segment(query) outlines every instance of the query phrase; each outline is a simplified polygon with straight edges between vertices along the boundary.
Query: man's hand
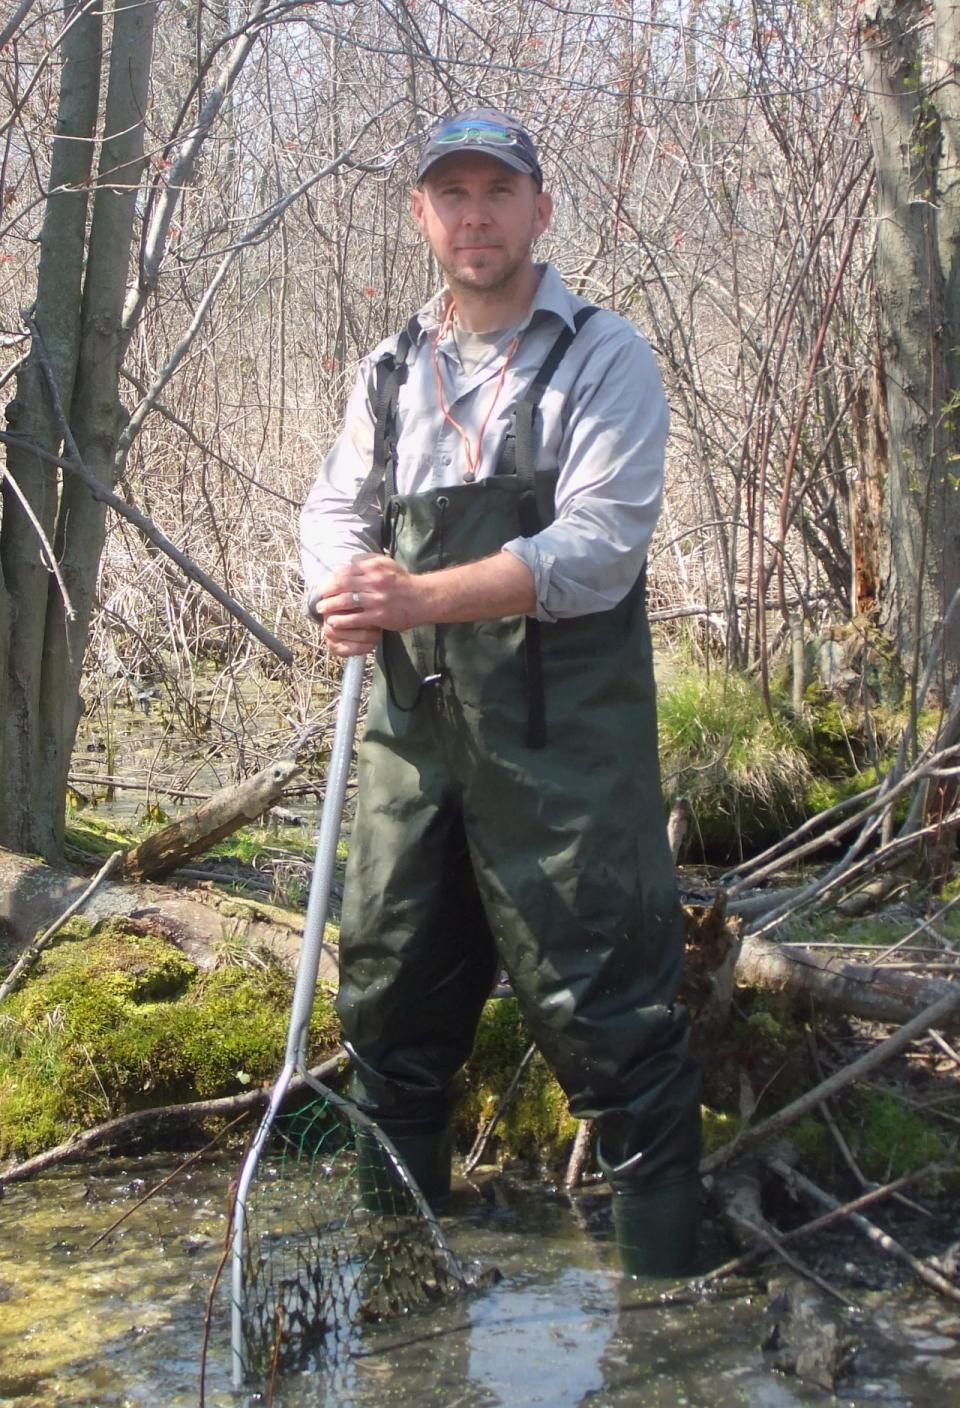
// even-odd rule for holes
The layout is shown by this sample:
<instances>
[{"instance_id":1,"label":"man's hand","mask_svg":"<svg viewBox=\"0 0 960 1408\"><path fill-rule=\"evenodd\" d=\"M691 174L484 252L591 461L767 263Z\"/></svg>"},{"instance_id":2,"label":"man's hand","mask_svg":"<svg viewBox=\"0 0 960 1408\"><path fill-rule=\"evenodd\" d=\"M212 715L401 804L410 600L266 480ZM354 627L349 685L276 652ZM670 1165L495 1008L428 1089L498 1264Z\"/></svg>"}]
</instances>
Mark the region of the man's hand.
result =
<instances>
[{"instance_id":1,"label":"man's hand","mask_svg":"<svg viewBox=\"0 0 960 1408\"><path fill-rule=\"evenodd\" d=\"M499 552L476 562L419 574L410 573L388 556L377 554L359 555L325 581L312 608L324 621L323 636L330 651L340 657L366 653L375 648L383 630L404 631L420 625L476 621L532 613L537 606L533 575L525 564L508 552Z\"/></svg>"},{"instance_id":2,"label":"man's hand","mask_svg":"<svg viewBox=\"0 0 960 1408\"><path fill-rule=\"evenodd\" d=\"M331 652L341 657L366 653L375 648L384 629L402 631L422 622L416 619L415 607L417 579L388 556L373 554L356 557L325 582L313 608L324 621L323 638Z\"/></svg>"}]
</instances>

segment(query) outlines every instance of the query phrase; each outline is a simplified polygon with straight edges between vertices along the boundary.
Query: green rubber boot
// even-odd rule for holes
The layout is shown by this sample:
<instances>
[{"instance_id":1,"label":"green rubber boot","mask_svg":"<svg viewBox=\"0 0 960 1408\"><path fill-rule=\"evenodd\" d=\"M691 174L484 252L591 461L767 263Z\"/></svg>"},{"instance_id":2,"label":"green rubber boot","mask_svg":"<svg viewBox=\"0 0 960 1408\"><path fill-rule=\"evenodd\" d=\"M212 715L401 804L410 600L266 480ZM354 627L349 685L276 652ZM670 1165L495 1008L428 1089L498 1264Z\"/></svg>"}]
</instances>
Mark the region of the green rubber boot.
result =
<instances>
[{"instance_id":1,"label":"green rubber boot","mask_svg":"<svg viewBox=\"0 0 960 1408\"><path fill-rule=\"evenodd\" d=\"M360 1127L356 1134L357 1173L363 1205L370 1211L385 1215L402 1215L412 1213L411 1195L405 1188L395 1167L374 1134ZM415 1135L393 1136L392 1142L411 1176L428 1202L432 1204L450 1193L452 1150L452 1134L448 1129L438 1133Z\"/></svg>"},{"instance_id":2,"label":"green rubber boot","mask_svg":"<svg viewBox=\"0 0 960 1408\"><path fill-rule=\"evenodd\" d=\"M620 1262L624 1274L636 1277L678 1277L692 1272L696 1254L699 1192L699 1180L694 1177L649 1190L640 1190L614 1186L612 1197L612 1219Z\"/></svg>"}]
</instances>

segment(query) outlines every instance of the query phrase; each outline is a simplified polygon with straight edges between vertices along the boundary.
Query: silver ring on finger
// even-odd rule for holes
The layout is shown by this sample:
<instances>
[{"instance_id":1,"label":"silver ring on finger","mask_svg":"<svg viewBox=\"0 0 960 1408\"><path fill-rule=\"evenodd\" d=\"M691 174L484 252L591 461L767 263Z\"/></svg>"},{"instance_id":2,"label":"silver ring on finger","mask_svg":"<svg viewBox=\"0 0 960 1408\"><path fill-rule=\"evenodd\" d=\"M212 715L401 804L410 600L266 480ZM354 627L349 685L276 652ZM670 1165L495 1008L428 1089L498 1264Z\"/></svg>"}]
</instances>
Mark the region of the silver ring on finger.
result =
<instances>
[{"instance_id":1,"label":"silver ring on finger","mask_svg":"<svg viewBox=\"0 0 960 1408\"><path fill-rule=\"evenodd\" d=\"M351 599L354 606L357 608L361 608L361 596L359 591L353 591L351 595Z\"/></svg>"}]
</instances>

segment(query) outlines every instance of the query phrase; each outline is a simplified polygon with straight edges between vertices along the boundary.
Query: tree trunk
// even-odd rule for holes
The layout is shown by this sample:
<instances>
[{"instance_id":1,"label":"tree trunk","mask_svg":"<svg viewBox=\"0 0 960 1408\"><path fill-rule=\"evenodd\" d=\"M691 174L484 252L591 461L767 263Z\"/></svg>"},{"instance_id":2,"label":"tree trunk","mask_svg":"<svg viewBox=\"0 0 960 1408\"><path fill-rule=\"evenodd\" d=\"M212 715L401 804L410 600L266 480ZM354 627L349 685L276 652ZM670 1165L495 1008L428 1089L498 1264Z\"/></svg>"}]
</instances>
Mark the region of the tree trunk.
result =
<instances>
[{"instance_id":1,"label":"tree trunk","mask_svg":"<svg viewBox=\"0 0 960 1408\"><path fill-rule=\"evenodd\" d=\"M104 135L90 233L81 312L81 338L71 422L74 441L87 468L109 489L114 485L114 462L123 414L119 391L122 350L121 324L129 270L135 212L144 160L144 128L156 11L155 3L143 3L114 10ZM60 592L50 590L44 634L41 701L38 716L41 755L33 789L51 803L38 820L35 849L49 858L62 854L66 784L72 748L82 708L79 688L100 559L105 537L105 508L74 475L63 481L55 547L76 615L68 622Z\"/></svg>"},{"instance_id":2,"label":"tree trunk","mask_svg":"<svg viewBox=\"0 0 960 1408\"><path fill-rule=\"evenodd\" d=\"M887 549L883 572L880 619L895 642L908 675L916 677L946 606L960 583L960 494L957 487L960 410L957 399L960 334L960 193L957 184L957 117L960 101L956 62L960 53L960 12L955 5L937 0L932 13L924 0L887 0L867 7L860 26L868 120L876 161L878 203L876 273L879 313L880 388L889 434L889 460L883 505ZM944 642L941 693L949 693L960 672L960 627L956 627Z\"/></svg>"},{"instance_id":3,"label":"tree trunk","mask_svg":"<svg viewBox=\"0 0 960 1408\"><path fill-rule=\"evenodd\" d=\"M102 54L102 10L67 0L58 115L40 245L35 321L46 344L64 407L69 414L79 348L81 295L89 187L99 97ZM34 528L8 483L4 482L0 536L0 741L0 843L25 851L43 851L42 836L50 830L37 822L52 802L36 792L42 746L38 730L44 629L51 578ZM17 379L16 395L6 412L10 429L50 453L58 452L61 438L34 351ZM49 539L53 536L57 510L57 472L26 449L7 450L7 468Z\"/></svg>"}]
</instances>

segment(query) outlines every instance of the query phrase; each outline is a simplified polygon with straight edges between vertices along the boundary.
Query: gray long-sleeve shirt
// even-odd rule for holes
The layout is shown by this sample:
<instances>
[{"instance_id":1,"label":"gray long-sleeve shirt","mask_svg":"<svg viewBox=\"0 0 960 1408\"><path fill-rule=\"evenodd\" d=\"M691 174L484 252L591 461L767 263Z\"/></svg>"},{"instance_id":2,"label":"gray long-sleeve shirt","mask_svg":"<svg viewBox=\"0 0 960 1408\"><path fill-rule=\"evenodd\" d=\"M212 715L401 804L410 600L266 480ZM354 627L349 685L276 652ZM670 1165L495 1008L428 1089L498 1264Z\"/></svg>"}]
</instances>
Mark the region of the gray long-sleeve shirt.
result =
<instances>
[{"instance_id":1,"label":"gray long-sleeve shirt","mask_svg":"<svg viewBox=\"0 0 960 1408\"><path fill-rule=\"evenodd\" d=\"M536 583L538 617L548 621L610 609L626 595L641 571L660 510L668 413L660 377L647 342L631 324L611 312L599 311L579 331L546 390L540 405L538 470L558 469L554 521L531 538L518 537L503 546L528 566ZM446 335L436 346L447 411L464 428L474 449L492 401L512 334L518 340L483 436L477 477L493 474L513 406L537 373L560 331L585 304L568 289L553 266L544 265L536 298L523 322L497 342L469 375L464 372L453 335ZM374 435L373 370L379 360L396 349L396 337L381 343L362 363L347 408L343 430L326 459L301 514L301 549L308 602L314 599L324 578L355 555L380 549L380 522L377 507L355 512L354 501L371 467ZM420 331L408 357L408 375L398 397L397 489L402 495L461 483L468 468L462 437L442 414L431 350L442 320L445 296L441 295L418 314Z\"/></svg>"}]
</instances>

